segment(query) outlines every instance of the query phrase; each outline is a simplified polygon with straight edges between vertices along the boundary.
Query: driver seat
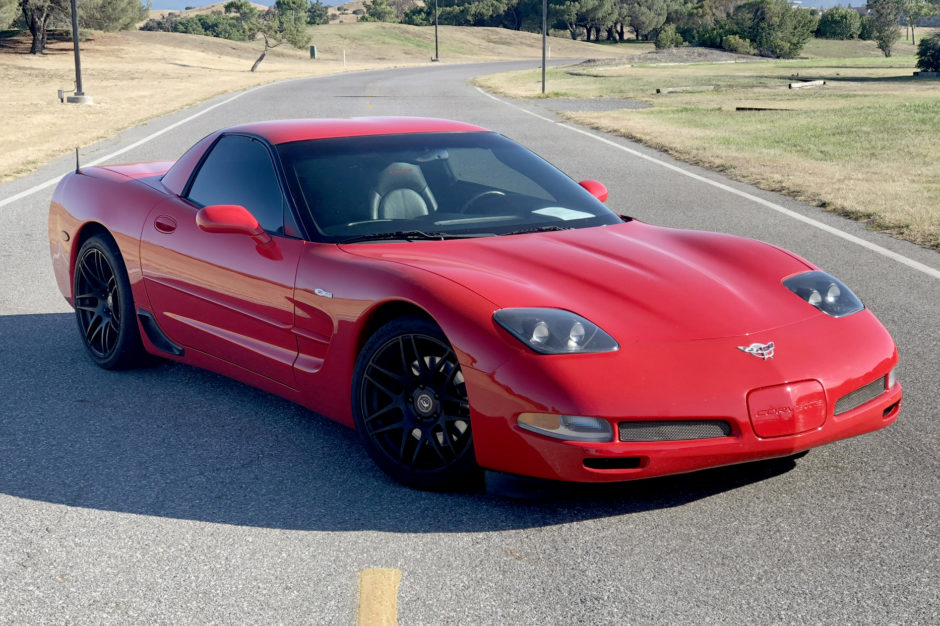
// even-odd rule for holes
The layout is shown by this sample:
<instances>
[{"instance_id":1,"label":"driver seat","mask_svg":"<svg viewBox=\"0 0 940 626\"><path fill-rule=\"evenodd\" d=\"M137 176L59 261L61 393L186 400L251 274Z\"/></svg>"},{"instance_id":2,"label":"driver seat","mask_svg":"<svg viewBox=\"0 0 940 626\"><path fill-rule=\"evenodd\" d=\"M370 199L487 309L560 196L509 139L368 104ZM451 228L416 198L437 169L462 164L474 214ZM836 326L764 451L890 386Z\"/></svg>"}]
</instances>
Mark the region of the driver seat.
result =
<instances>
[{"instance_id":1,"label":"driver seat","mask_svg":"<svg viewBox=\"0 0 940 626\"><path fill-rule=\"evenodd\" d=\"M373 219L408 219L425 215L437 210L437 204L419 167L413 164L402 162L394 162L387 166L379 175L374 189L371 193L371 211Z\"/></svg>"}]
</instances>

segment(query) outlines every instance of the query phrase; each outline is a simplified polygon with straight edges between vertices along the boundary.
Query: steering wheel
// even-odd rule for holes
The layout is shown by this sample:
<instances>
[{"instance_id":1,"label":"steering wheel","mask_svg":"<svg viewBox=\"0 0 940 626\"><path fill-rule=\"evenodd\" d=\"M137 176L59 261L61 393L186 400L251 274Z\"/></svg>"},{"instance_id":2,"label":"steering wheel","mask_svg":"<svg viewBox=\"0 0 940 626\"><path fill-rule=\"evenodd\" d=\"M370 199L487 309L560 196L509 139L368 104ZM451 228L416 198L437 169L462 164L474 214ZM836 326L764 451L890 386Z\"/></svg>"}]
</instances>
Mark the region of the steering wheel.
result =
<instances>
[{"instance_id":1,"label":"steering wheel","mask_svg":"<svg viewBox=\"0 0 940 626\"><path fill-rule=\"evenodd\" d=\"M488 196L497 197L505 197L505 192L497 190L488 190L479 193L470 198L457 212L463 213L467 212L471 206L480 200Z\"/></svg>"}]
</instances>

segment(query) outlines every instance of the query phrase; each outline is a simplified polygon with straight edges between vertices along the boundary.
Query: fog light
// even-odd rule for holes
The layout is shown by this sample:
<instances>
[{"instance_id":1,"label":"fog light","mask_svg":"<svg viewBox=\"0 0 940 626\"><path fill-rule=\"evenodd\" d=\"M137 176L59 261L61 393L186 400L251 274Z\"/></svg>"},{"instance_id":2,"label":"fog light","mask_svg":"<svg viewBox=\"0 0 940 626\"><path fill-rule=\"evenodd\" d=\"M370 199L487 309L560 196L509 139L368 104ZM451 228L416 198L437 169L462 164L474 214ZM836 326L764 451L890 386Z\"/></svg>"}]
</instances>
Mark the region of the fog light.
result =
<instances>
[{"instance_id":1,"label":"fog light","mask_svg":"<svg viewBox=\"0 0 940 626\"><path fill-rule=\"evenodd\" d=\"M559 415L535 413L524 413L519 416L517 421L520 427L536 433L564 440L577 441L605 442L613 440L613 429L610 423L606 420L594 417Z\"/></svg>"}]
</instances>

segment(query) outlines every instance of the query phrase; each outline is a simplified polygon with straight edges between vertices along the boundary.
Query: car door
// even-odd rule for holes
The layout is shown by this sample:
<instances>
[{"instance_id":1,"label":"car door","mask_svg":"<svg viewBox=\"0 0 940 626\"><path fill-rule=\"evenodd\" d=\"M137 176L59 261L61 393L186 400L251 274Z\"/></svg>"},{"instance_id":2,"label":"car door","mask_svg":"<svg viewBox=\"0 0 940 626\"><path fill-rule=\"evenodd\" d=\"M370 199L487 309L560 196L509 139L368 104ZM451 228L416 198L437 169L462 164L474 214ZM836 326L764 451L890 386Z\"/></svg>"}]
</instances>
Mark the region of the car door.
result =
<instances>
[{"instance_id":1,"label":"car door","mask_svg":"<svg viewBox=\"0 0 940 626\"><path fill-rule=\"evenodd\" d=\"M186 349L204 352L281 383L294 387L292 366L297 354L297 344L292 329L294 325L293 293L296 270L304 242L299 238L285 235L285 214L290 215L269 147L257 139L240 135L223 135L211 149L181 197L169 198L151 209L141 237L141 262L145 287L158 325L171 340ZM245 207L272 238L273 244L262 246L253 238L242 233L206 232L199 227L196 218L199 208L212 205L239 205Z\"/></svg>"}]
</instances>

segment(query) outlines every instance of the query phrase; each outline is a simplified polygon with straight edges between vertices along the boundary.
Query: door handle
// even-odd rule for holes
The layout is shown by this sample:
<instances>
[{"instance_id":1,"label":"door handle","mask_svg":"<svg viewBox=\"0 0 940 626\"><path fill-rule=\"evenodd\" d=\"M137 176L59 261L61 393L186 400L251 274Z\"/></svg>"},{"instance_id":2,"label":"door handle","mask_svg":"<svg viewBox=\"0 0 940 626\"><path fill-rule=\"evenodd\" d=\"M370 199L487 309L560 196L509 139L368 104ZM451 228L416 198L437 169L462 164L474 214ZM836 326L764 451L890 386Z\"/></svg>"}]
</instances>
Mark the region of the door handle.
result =
<instances>
[{"instance_id":1,"label":"door handle","mask_svg":"<svg viewBox=\"0 0 940 626\"><path fill-rule=\"evenodd\" d=\"M175 219L169 216L162 215L155 218L154 225L157 231L166 234L174 232L177 227L177 223Z\"/></svg>"}]
</instances>

